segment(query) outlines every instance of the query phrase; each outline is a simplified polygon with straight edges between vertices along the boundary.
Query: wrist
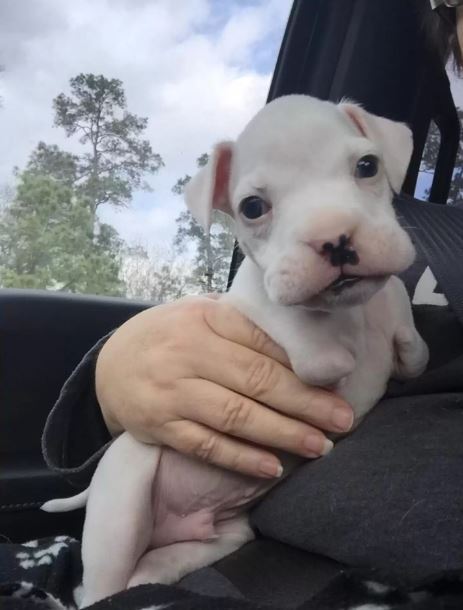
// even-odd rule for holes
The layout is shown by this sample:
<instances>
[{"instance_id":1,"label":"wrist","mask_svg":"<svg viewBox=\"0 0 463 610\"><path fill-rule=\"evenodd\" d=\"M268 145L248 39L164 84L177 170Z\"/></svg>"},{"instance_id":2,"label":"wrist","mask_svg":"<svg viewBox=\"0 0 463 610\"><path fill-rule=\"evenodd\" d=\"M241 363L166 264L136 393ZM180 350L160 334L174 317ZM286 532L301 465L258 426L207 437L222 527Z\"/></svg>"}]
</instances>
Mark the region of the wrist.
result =
<instances>
[{"instance_id":1,"label":"wrist","mask_svg":"<svg viewBox=\"0 0 463 610\"><path fill-rule=\"evenodd\" d=\"M122 432L123 428L115 415L109 407L109 402L107 399L108 392L106 390L106 386L104 372L105 350L105 346L104 344L98 355L95 366L95 395L105 424L112 437L116 436Z\"/></svg>"}]
</instances>

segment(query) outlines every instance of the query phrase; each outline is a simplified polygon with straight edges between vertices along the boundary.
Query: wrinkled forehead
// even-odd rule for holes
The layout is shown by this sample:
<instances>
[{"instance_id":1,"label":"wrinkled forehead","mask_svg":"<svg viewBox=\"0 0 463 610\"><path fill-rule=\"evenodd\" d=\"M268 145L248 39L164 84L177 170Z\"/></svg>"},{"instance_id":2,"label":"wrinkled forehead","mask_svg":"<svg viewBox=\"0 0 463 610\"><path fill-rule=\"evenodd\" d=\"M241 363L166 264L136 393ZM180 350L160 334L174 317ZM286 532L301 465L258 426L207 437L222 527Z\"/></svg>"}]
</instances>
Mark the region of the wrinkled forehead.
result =
<instances>
[{"instance_id":1,"label":"wrinkled forehead","mask_svg":"<svg viewBox=\"0 0 463 610\"><path fill-rule=\"evenodd\" d=\"M311 168L316 172L326 166L327 159L331 166L339 160L354 152L356 148L368 146L367 142L347 116L335 104L305 98L304 100L285 100L278 104L274 102L263 108L249 123L237 140L236 153L236 168L240 174L247 173L258 167L285 167L294 169Z\"/></svg>"}]
</instances>

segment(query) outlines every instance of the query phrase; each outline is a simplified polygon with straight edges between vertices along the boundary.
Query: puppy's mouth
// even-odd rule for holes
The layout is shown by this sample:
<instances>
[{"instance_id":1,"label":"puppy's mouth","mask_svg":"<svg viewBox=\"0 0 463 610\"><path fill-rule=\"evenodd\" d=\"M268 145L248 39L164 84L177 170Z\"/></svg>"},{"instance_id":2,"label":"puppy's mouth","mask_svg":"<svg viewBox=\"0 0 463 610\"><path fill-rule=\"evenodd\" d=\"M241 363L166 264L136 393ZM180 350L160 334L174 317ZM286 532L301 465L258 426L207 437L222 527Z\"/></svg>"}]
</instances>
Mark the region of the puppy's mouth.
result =
<instances>
[{"instance_id":1,"label":"puppy's mouth","mask_svg":"<svg viewBox=\"0 0 463 610\"><path fill-rule=\"evenodd\" d=\"M299 306L314 310L330 311L334 308L359 305L367 302L378 290L382 288L389 278L389 274L379 275L354 275L341 273L337 278L317 294L307 297L299 299L280 301L280 304Z\"/></svg>"},{"instance_id":2,"label":"puppy's mouth","mask_svg":"<svg viewBox=\"0 0 463 610\"><path fill-rule=\"evenodd\" d=\"M390 276L388 275L354 275L341 273L337 278L322 291L312 299L312 303L328 304L351 305L362 302L366 302L374 293L384 285Z\"/></svg>"},{"instance_id":3,"label":"puppy's mouth","mask_svg":"<svg viewBox=\"0 0 463 610\"><path fill-rule=\"evenodd\" d=\"M336 294L340 294L346 290L352 287L361 281L367 279L367 278L360 276L353 275L349 275L341 273L342 274L323 291L330 291Z\"/></svg>"},{"instance_id":4,"label":"puppy's mouth","mask_svg":"<svg viewBox=\"0 0 463 610\"><path fill-rule=\"evenodd\" d=\"M319 307L323 309L327 306L329 310L332 306L351 306L365 302L384 285L390 276L388 275L368 275L364 276L347 274L341 273L341 275L317 295L311 298L307 304L314 307Z\"/></svg>"}]
</instances>

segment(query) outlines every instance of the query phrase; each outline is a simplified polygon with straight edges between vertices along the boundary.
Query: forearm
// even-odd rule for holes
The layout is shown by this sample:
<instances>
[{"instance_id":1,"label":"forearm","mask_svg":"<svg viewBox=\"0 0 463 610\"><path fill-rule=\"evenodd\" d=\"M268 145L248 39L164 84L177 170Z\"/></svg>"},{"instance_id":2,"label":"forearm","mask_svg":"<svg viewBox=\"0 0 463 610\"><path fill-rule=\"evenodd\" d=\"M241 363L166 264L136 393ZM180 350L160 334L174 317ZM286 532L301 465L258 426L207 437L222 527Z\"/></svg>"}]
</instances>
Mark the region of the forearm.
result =
<instances>
[{"instance_id":1,"label":"forearm","mask_svg":"<svg viewBox=\"0 0 463 610\"><path fill-rule=\"evenodd\" d=\"M57 401L47 419L42 438L42 451L48 467L82 488L88 484L99 460L106 447L111 441L111 436L105 424L95 392L95 366L99 352L110 335L107 335L98 342L84 357L65 384Z\"/></svg>"}]
</instances>

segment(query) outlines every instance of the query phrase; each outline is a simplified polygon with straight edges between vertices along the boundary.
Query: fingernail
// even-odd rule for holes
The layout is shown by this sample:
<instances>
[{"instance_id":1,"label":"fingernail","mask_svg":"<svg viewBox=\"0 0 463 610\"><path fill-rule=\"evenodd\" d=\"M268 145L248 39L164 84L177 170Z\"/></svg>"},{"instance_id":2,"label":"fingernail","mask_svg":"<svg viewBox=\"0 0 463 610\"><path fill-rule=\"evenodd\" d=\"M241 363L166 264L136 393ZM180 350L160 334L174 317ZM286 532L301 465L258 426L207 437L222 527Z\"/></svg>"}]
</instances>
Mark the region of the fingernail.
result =
<instances>
[{"instance_id":1,"label":"fingernail","mask_svg":"<svg viewBox=\"0 0 463 610\"><path fill-rule=\"evenodd\" d=\"M260 462L259 466L259 470L261 474L267 477L280 478L283 472L283 468L281 464L275 460L265 459Z\"/></svg>"},{"instance_id":2,"label":"fingernail","mask_svg":"<svg viewBox=\"0 0 463 610\"><path fill-rule=\"evenodd\" d=\"M344 432L350 430L353 424L353 413L351 410L344 407L335 407L332 413L331 420L334 427L338 430Z\"/></svg>"},{"instance_id":3,"label":"fingernail","mask_svg":"<svg viewBox=\"0 0 463 610\"><path fill-rule=\"evenodd\" d=\"M327 454L332 450L334 445L332 441L328 439L324 438L320 438L319 436L310 435L305 438L304 444L306 449L305 453L306 457L313 458L317 458L323 456Z\"/></svg>"},{"instance_id":4,"label":"fingernail","mask_svg":"<svg viewBox=\"0 0 463 610\"><path fill-rule=\"evenodd\" d=\"M324 456L331 452L334 447L334 443L329 439L325 439L324 444L324 446L322 456Z\"/></svg>"}]
</instances>

